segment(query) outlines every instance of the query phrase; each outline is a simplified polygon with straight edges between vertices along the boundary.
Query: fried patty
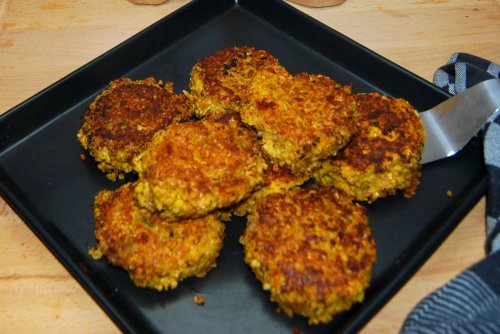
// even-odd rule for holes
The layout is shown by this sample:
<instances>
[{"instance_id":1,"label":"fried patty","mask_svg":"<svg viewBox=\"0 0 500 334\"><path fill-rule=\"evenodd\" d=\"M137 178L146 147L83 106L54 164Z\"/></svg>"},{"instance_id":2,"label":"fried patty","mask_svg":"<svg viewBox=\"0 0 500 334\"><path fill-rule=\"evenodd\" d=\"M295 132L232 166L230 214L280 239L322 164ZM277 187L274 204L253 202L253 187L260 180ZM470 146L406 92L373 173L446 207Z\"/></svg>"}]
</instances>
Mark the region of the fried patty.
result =
<instances>
[{"instance_id":1,"label":"fried patty","mask_svg":"<svg viewBox=\"0 0 500 334\"><path fill-rule=\"evenodd\" d=\"M394 194L399 190L403 190L405 197L413 197L420 182L420 160L425 140L425 132L423 124L415 109L406 100L382 95L378 93L364 93L355 95L358 106L357 114L358 124L358 131L351 141L336 157L323 163L320 169L313 174L319 184L337 188L347 193L357 200L371 202L379 198Z\"/></svg>"},{"instance_id":2,"label":"fried patty","mask_svg":"<svg viewBox=\"0 0 500 334\"><path fill-rule=\"evenodd\" d=\"M240 240L244 247L245 261L262 284L264 290L270 291L271 300L278 303L279 307L289 316L296 314L307 316L310 324L325 323L330 321L335 314L349 309L354 304L363 300L365 290L370 283L372 267L376 256L376 248L372 237L364 207L351 201L350 197L330 188L300 188L284 193L270 194L258 200L252 212L248 217L247 227Z\"/></svg>"},{"instance_id":3,"label":"fried patty","mask_svg":"<svg viewBox=\"0 0 500 334\"><path fill-rule=\"evenodd\" d=\"M247 197L255 188L264 182L264 175L267 165L260 152L258 140L254 132L242 126L237 117L224 117L216 119L210 118L199 121L174 124L156 134L147 149L133 161L139 175L139 179L134 193L140 205L152 211L160 211L163 217L174 219L202 216L214 210L228 207Z\"/></svg>"},{"instance_id":4,"label":"fried patty","mask_svg":"<svg viewBox=\"0 0 500 334\"><path fill-rule=\"evenodd\" d=\"M165 84L152 78L141 80L133 80L129 78L121 78L111 82L108 88L103 91L90 105L83 116L83 124L77 135L79 142L96 160L99 169L106 173L109 179L115 180L132 171L132 159L140 153L156 131L166 127L173 122L190 117L185 95L175 95L171 82Z\"/></svg>"},{"instance_id":5,"label":"fried patty","mask_svg":"<svg viewBox=\"0 0 500 334\"><path fill-rule=\"evenodd\" d=\"M244 122L255 128L262 141L262 146L268 157L275 163L290 169L295 173L310 173L319 165L320 161L335 155L343 147L347 144L356 128L354 118L355 102L352 96L350 86L344 86L323 75L302 73L292 77L277 76L269 72L258 72L249 87L248 103L241 108L241 117Z\"/></svg>"},{"instance_id":6,"label":"fried patty","mask_svg":"<svg viewBox=\"0 0 500 334\"><path fill-rule=\"evenodd\" d=\"M202 117L212 112L238 111L245 98L249 83L257 73L263 71L279 76L290 76L284 67L282 67L277 59L265 50L258 50L254 48L245 46L238 46L236 47L224 48L207 57L200 60L192 67L190 82L190 89L196 109L197 116Z\"/></svg>"},{"instance_id":7,"label":"fried patty","mask_svg":"<svg viewBox=\"0 0 500 334\"><path fill-rule=\"evenodd\" d=\"M98 245L89 252L96 260L104 256L111 264L122 267L129 272L131 278L137 286L152 288L161 291L175 288L179 282L188 277L203 277L210 270L216 266L216 260L222 247L224 232L224 224L220 222L215 214L201 218L176 222L171 222L162 218L159 214L152 214L148 211L141 208L135 203L133 196L134 183L128 183L123 185L115 191L103 190L96 195L94 203L95 233Z\"/></svg>"}]
</instances>

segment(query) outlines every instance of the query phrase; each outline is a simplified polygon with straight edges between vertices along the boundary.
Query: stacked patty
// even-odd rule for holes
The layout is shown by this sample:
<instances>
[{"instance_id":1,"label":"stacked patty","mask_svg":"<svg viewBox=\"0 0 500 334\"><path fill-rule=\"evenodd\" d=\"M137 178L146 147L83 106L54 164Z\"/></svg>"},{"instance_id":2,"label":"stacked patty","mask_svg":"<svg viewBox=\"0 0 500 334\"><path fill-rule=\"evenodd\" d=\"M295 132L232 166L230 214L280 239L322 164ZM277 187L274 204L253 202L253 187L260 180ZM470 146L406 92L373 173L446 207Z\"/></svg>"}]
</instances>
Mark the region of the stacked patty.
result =
<instances>
[{"instance_id":1,"label":"stacked patty","mask_svg":"<svg viewBox=\"0 0 500 334\"><path fill-rule=\"evenodd\" d=\"M414 196L420 180L420 158L423 151L425 136L423 124L416 111L406 100L386 96L375 93L363 93L355 96L358 106L357 115L358 130L351 142L336 156L323 162L320 168L314 172L314 176L318 183L342 190L357 200L362 201L372 202L379 198L395 194L397 190L403 190L406 197Z\"/></svg>"},{"instance_id":2,"label":"stacked patty","mask_svg":"<svg viewBox=\"0 0 500 334\"><path fill-rule=\"evenodd\" d=\"M162 216L173 219L202 216L214 210L229 207L245 198L264 181L264 175L267 165L260 152L257 137L252 131L240 125L238 119L226 118L219 119L207 118L199 121L176 124L156 134L148 148L139 156L134 161L139 178L135 191L136 197L142 207L161 212Z\"/></svg>"},{"instance_id":3,"label":"stacked patty","mask_svg":"<svg viewBox=\"0 0 500 334\"><path fill-rule=\"evenodd\" d=\"M241 110L242 120L255 129L261 138L263 148L269 159L280 166L284 166L296 174L306 173L310 174L318 165L320 161L336 155L338 151L348 143L355 130L355 122L354 118L355 102L351 94L350 87L342 86L326 76L302 73L292 77L276 76L268 72L258 72L249 86L248 101Z\"/></svg>"},{"instance_id":4,"label":"stacked patty","mask_svg":"<svg viewBox=\"0 0 500 334\"><path fill-rule=\"evenodd\" d=\"M94 215L98 244L90 253L97 259L103 256L111 263L127 270L136 285L161 290L175 288L180 280L193 276L201 277L216 266L215 262L223 243L224 227L221 221L227 215L223 210L248 197L255 187L264 182L264 173L267 165L261 154L255 133L240 125L239 118L221 117L171 124L168 128L157 131L148 145L133 161L138 180L132 183L126 183L115 191L103 190L94 199Z\"/></svg>"},{"instance_id":5,"label":"stacked patty","mask_svg":"<svg viewBox=\"0 0 500 334\"><path fill-rule=\"evenodd\" d=\"M83 117L83 125L76 136L81 144L98 163L98 168L105 173L110 180L122 179L125 174L132 172L132 159L140 153L158 130L166 127L172 123L189 118L187 99L184 95L178 95L174 93L172 83L165 84L152 78L141 80L133 80L129 78L121 78L113 81L89 106Z\"/></svg>"},{"instance_id":6,"label":"stacked patty","mask_svg":"<svg viewBox=\"0 0 500 334\"><path fill-rule=\"evenodd\" d=\"M109 263L126 269L136 285L161 290L175 288L180 281L191 276L203 276L214 267L223 242L225 221L231 214L247 217L247 226L240 240L244 248L245 260L271 298L288 315L298 314L309 318L310 324L327 323L335 315L362 301L370 281L376 251L365 210L357 201L371 202L402 189L407 196L414 196L420 177L420 161L425 135L419 116L408 102L375 93L353 94L350 85L342 85L324 75L304 73L292 75L269 52L244 46L222 49L196 63L191 71L190 92L173 93L173 85L150 78L144 80L118 79L99 95L86 111L78 138L110 180L115 180L130 172L136 173L137 179L114 190L102 190L94 199L97 246L90 251L94 258L105 257Z\"/></svg>"},{"instance_id":7,"label":"stacked patty","mask_svg":"<svg viewBox=\"0 0 500 334\"><path fill-rule=\"evenodd\" d=\"M91 254L96 260L104 256L111 264L122 267L128 271L132 280L137 286L153 288L160 291L175 288L181 280L191 276L202 277L217 264L215 263L223 244L224 230L225 226L216 214L175 222L165 219L159 213L152 213L140 207L133 198L134 183L126 183L115 191L103 190L96 195L94 204L95 232L98 245L91 250Z\"/></svg>"},{"instance_id":8,"label":"stacked patty","mask_svg":"<svg viewBox=\"0 0 500 334\"><path fill-rule=\"evenodd\" d=\"M258 50L251 47L242 46L236 47L224 48L207 57L199 60L192 68L190 80L190 92L197 116L202 117L210 113L230 111L239 111L246 100L246 96L248 87L258 73L266 72L279 77L289 77L290 75L274 56L264 50Z\"/></svg>"}]
</instances>

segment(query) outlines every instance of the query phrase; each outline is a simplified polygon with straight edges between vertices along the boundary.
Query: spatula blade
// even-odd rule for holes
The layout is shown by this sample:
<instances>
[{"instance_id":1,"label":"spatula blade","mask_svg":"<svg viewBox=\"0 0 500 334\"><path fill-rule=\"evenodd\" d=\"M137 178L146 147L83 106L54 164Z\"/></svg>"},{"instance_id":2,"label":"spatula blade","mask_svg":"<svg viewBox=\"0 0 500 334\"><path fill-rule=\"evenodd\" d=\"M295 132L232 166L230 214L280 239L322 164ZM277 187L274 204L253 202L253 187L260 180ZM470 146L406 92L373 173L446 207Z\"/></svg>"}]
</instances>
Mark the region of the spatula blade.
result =
<instances>
[{"instance_id":1,"label":"spatula blade","mask_svg":"<svg viewBox=\"0 0 500 334\"><path fill-rule=\"evenodd\" d=\"M500 79L490 79L474 86L461 93L454 96L431 109L420 113L419 114L423 121L427 135L421 162L423 164L445 158L454 155L464 147L477 133L487 121L496 111L500 110Z\"/></svg>"}]
</instances>

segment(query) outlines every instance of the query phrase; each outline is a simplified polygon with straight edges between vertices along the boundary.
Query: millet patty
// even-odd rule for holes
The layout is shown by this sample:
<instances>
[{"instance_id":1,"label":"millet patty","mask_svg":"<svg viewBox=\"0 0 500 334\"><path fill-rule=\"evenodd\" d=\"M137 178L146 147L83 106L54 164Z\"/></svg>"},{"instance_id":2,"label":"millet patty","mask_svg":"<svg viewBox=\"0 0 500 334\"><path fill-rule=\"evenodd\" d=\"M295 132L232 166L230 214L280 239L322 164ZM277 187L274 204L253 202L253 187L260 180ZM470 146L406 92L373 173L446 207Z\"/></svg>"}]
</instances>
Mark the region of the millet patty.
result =
<instances>
[{"instance_id":1,"label":"millet patty","mask_svg":"<svg viewBox=\"0 0 500 334\"><path fill-rule=\"evenodd\" d=\"M321 161L334 155L347 144L355 130L355 122L354 118L355 102L351 94L350 86L344 86L323 75L302 73L292 77L277 76L268 72L258 72L249 87L248 102L241 108L241 117L243 122L255 128L262 142L262 147L268 158L276 164L290 169L297 174L311 174Z\"/></svg>"},{"instance_id":2,"label":"millet patty","mask_svg":"<svg viewBox=\"0 0 500 334\"><path fill-rule=\"evenodd\" d=\"M207 57L199 60L192 68L190 82L190 92L198 116L202 117L214 112L239 111L244 100L249 84L257 73L262 72L267 72L277 76L290 76L286 69L280 65L278 60L267 51L245 46L238 46L221 49Z\"/></svg>"},{"instance_id":3,"label":"millet patty","mask_svg":"<svg viewBox=\"0 0 500 334\"><path fill-rule=\"evenodd\" d=\"M245 261L262 284L264 290L269 291L271 299L288 315L298 314L307 317L310 324L325 323L329 322L335 314L349 309L355 303L361 302L364 297L364 292L370 282L372 268L376 255L376 248L372 237L364 207L354 202L346 195L330 188L313 188L299 189L284 193L274 193L259 199L248 217L247 227L240 240L244 247Z\"/></svg>"},{"instance_id":4,"label":"millet patty","mask_svg":"<svg viewBox=\"0 0 500 334\"><path fill-rule=\"evenodd\" d=\"M189 118L189 111L186 96L174 94L171 82L165 84L152 78L141 80L133 80L129 78L121 78L113 81L90 105L84 114L82 127L78 132L77 137L82 146L96 160L99 169L106 173L109 179L115 180L132 171L132 159L141 152L151 139L155 132L177 121Z\"/></svg>"},{"instance_id":5,"label":"millet patty","mask_svg":"<svg viewBox=\"0 0 500 334\"><path fill-rule=\"evenodd\" d=\"M180 219L205 215L214 210L228 207L244 199L258 186L264 182L264 175L267 165L260 152L258 141L255 133L241 125L237 117L226 116L219 118L208 118L204 120L174 124L164 130L158 132L146 150L134 160L134 165L139 177L135 191L135 196L140 205L152 211L160 211L163 217L173 219Z\"/></svg>"},{"instance_id":6,"label":"millet patty","mask_svg":"<svg viewBox=\"0 0 500 334\"><path fill-rule=\"evenodd\" d=\"M395 194L397 190L402 190L407 198L414 196L420 182L420 160L425 140L425 132L423 124L416 111L407 100L399 98L394 98L376 93L364 93L354 95L358 104L357 113L358 130L350 143L335 157L324 162L314 174L315 179L322 185L335 187L345 192L357 200L371 202L385 196Z\"/></svg>"},{"instance_id":7,"label":"millet patty","mask_svg":"<svg viewBox=\"0 0 500 334\"><path fill-rule=\"evenodd\" d=\"M181 280L191 276L202 277L210 270L216 266L216 260L222 247L224 235L224 224L220 222L216 214L210 215L200 218L175 222L167 221L158 214L153 214L137 205L133 197L134 183L126 183L116 190L103 190L96 195L94 202L95 234L98 244L89 253L96 259L105 257L107 261L128 271L132 280L137 286L152 288L161 291L175 288Z\"/></svg>"}]
</instances>

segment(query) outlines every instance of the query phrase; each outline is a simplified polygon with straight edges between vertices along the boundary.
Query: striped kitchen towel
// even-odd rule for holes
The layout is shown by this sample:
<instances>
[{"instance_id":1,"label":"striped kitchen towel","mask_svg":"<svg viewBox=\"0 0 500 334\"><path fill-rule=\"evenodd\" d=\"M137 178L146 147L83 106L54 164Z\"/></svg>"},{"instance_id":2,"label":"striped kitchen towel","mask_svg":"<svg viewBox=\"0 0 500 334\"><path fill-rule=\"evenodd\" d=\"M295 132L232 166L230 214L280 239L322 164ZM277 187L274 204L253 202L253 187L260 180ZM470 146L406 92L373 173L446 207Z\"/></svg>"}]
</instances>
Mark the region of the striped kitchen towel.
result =
<instances>
[{"instance_id":1,"label":"striped kitchen towel","mask_svg":"<svg viewBox=\"0 0 500 334\"><path fill-rule=\"evenodd\" d=\"M420 333L500 333L500 112L496 112L482 129L484 159L488 175L488 191L486 197L486 258L474 265L425 298L415 306L406 319L401 330L401 334ZM484 80L499 77L500 65L466 53L454 53L447 64L438 69L434 76L434 83L445 90L452 94L456 94Z\"/></svg>"}]
</instances>

